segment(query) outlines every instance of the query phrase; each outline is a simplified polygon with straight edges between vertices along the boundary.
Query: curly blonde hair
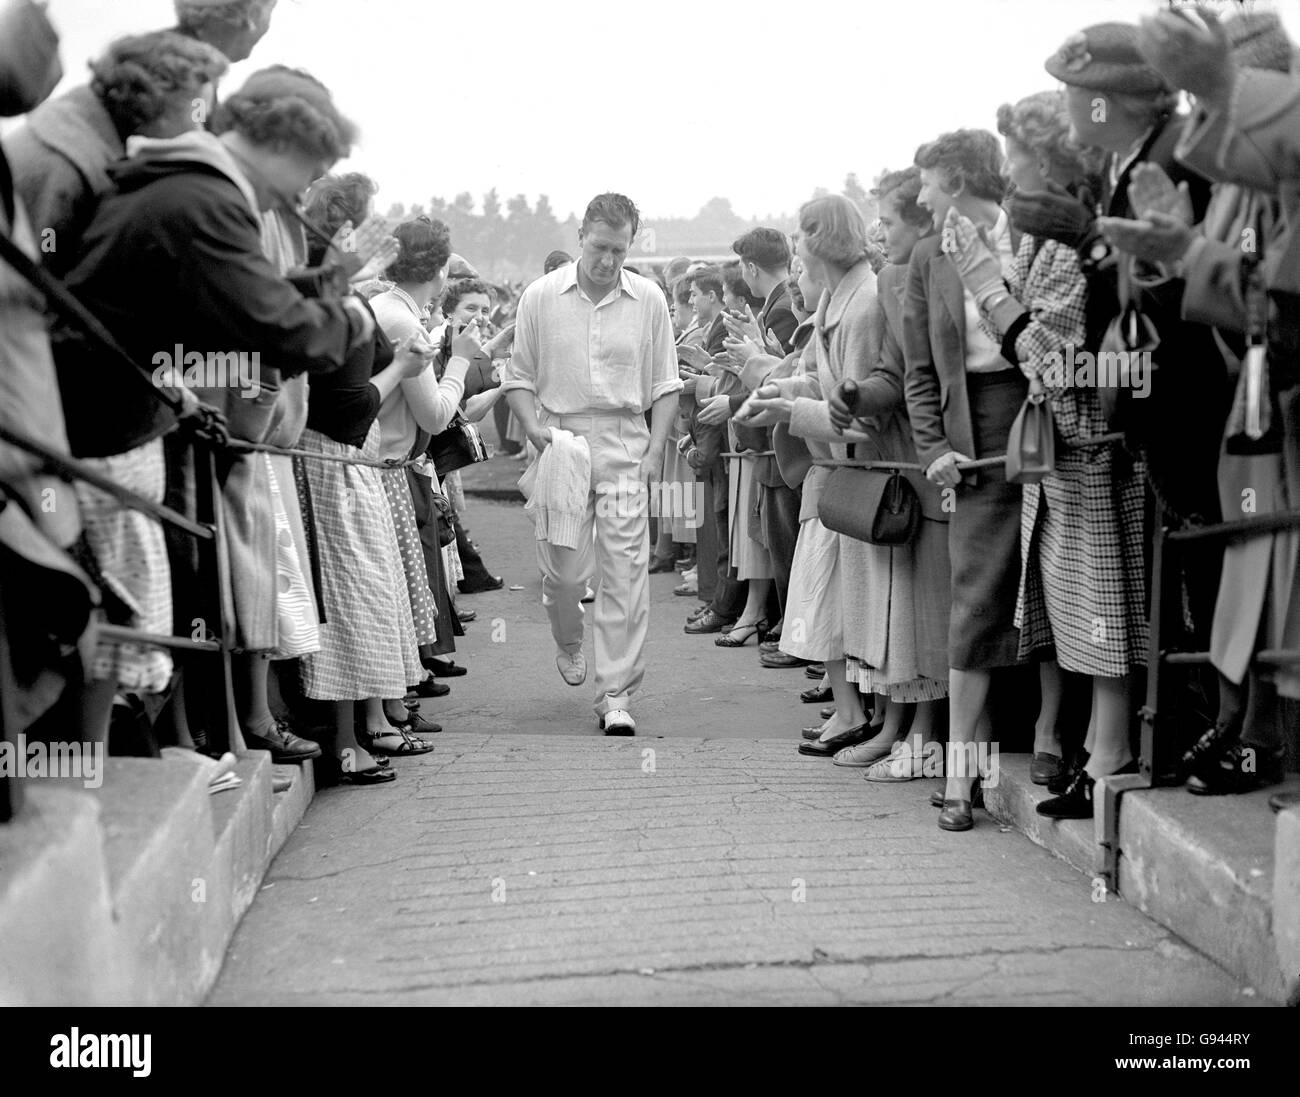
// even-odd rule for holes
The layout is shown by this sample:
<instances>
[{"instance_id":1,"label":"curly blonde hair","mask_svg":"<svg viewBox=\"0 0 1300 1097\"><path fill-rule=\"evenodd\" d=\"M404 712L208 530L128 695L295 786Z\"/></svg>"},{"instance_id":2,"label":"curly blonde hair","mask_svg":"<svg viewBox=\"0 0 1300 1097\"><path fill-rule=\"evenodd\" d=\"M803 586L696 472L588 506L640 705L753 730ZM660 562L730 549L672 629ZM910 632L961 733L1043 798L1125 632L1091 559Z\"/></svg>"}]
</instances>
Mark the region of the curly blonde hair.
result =
<instances>
[{"instance_id":1,"label":"curly blonde hair","mask_svg":"<svg viewBox=\"0 0 1300 1097\"><path fill-rule=\"evenodd\" d=\"M997 131L1043 158L1048 175L1066 182L1090 179L1099 171L1103 157L1101 151L1078 145L1070 136L1070 121L1065 93L1059 90L1035 93L1012 104L1003 104L997 109Z\"/></svg>"}]
</instances>

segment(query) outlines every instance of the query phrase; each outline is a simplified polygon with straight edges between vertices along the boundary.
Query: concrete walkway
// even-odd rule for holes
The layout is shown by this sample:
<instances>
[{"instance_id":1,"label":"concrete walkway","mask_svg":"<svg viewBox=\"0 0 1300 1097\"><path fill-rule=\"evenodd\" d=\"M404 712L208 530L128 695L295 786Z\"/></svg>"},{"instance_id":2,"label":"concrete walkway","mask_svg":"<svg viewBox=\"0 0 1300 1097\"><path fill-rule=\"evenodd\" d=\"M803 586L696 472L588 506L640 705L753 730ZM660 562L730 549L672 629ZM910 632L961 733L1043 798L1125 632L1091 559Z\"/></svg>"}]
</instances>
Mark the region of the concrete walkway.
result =
<instances>
[{"instance_id":1,"label":"concrete walkway","mask_svg":"<svg viewBox=\"0 0 1300 1097\"><path fill-rule=\"evenodd\" d=\"M651 666L637 739L605 739L596 732L587 688L566 688L556 673L533 567L531 532L519 507L471 501L471 529L493 568L525 588L464 599L481 612L457 657L472 669L428 714L448 727L432 755L394 761L400 776L391 786L323 791L279 856L233 942L212 1004L817 1004L862 1003L1041 1004L1255 1004L1252 992L1120 900L1094 902L1090 879L982 813L970 834L941 833L926 799L936 782L869 785L856 772L795 754L798 724L813 715L794 695L806 683L799 671L759 671L754 651L728 651L681 633L682 614L694 601L671 596L675 576L655 576Z\"/></svg>"}]
</instances>

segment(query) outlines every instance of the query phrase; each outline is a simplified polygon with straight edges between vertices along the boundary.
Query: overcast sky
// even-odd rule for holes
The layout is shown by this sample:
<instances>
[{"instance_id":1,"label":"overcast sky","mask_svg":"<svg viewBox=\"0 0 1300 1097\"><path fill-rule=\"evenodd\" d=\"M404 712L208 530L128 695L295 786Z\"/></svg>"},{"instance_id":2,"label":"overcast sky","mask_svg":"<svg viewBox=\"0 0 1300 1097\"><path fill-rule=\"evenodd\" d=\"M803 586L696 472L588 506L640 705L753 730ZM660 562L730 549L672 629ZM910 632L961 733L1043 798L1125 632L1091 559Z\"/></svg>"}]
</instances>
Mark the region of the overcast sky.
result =
<instances>
[{"instance_id":1,"label":"overcast sky","mask_svg":"<svg viewBox=\"0 0 1300 1097\"><path fill-rule=\"evenodd\" d=\"M837 191L850 170L867 181L881 169L906 166L919 142L962 125L993 128L998 104L1054 85L1041 64L1071 32L1098 21L1131 21L1164 5L1155 0L818 0L752 0L736 7L713 0L651 0L636 5L609 0L279 0L271 30L248 61L234 68L224 84L227 93L258 67L276 62L307 68L331 87L342 109L360 125L361 141L347 167L370 173L380 184L379 207L496 188L502 196L547 194L561 219L603 189L624 191L651 217L691 216L713 195L727 196L743 216L793 211L818 185ZM51 0L50 11L62 34L66 86L85 81L85 62L115 36L172 25L172 0ZM1300 0L1277 0L1291 35L1300 41Z\"/></svg>"}]
</instances>

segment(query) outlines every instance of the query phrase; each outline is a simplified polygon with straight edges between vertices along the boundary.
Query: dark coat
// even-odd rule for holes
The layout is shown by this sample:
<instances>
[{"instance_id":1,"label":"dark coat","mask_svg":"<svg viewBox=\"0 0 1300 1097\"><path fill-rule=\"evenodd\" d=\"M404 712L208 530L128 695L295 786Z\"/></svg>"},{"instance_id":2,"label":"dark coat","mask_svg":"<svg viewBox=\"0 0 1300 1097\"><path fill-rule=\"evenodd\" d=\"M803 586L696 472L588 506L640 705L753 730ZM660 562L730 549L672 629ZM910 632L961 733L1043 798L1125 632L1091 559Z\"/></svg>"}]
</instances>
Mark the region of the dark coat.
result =
<instances>
[{"instance_id":1,"label":"dark coat","mask_svg":"<svg viewBox=\"0 0 1300 1097\"><path fill-rule=\"evenodd\" d=\"M111 172L118 189L101 202L84 236L82 256L68 277L68 285L141 366L152 372L161 353L172 357L176 347L203 354L256 353L263 366L274 366L285 376L340 368L358 334L357 323L339 302L307 300L275 271L262 251L260 222L238 185L214 164L173 154L166 158L144 155L120 162ZM174 425L174 416L150 394L148 380L137 382L74 338L61 338L58 365L69 438L76 456L103 456L125 452L165 433ZM205 399L224 397L224 411L239 412L249 403L233 388L223 393L204 393Z\"/></svg>"}]
</instances>

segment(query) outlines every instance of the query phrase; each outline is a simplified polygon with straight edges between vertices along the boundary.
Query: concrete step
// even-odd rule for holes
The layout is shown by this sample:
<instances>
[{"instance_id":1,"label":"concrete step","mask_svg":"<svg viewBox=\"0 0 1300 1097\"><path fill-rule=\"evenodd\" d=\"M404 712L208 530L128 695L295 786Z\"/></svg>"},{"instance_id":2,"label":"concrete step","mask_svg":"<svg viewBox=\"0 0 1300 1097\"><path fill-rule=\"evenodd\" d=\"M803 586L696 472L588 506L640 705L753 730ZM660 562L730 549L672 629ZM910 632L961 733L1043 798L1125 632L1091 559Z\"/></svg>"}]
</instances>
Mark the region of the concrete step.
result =
<instances>
[{"instance_id":1,"label":"concrete step","mask_svg":"<svg viewBox=\"0 0 1300 1097\"><path fill-rule=\"evenodd\" d=\"M1120 896L1274 1001L1287 1001L1300 987L1300 809L1274 816L1266 802L1278 790L1300 787L1300 776L1293 775L1286 784L1242 796L1196 797L1179 787L1129 791L1119 800ZM988 811L1089 876L1097 876L1101 864L1093 821L1052 820L1036 814L1035 806L1051 794L1029 780L1030 755L1001 755L998 786L984 790Z\"/></svg>"},{"instance_id":2,"label":"concrete step","mask_svg":"<svg viewBox=\"0 0 1300 1097\"><path fill-rule=\"evenodd\" d=\"M72 1003L103 1006L128 1004L118 953L98 800L87 793L50 786L48 782L30 780L25 787L26 803L17 818L0 827L0 1006L45 1006Z\"/></svg>"},{"instance_id":3,"label":"concrete step","mask_svg":"<svg viewBox=\"0 0 1300 1097\"><path fill-rule=\"evenodd\" d=\"M103 786L89 791L73 780L28 781L29 805L19 819L0 829L0 1004L199 1004L216 979L235 927L252 902L272 859L304 814L315 790L310 766L274 767L267 752L251 752L236 764L241 786L213 795L208 792L209 771L193 757L106 759ZM289 790L274 795L271 780L277 771L293 780ZM58 956L48 955L51 942L58 942Z\"/></svg>"}]
</instances>

